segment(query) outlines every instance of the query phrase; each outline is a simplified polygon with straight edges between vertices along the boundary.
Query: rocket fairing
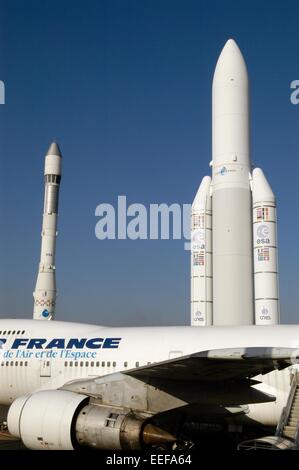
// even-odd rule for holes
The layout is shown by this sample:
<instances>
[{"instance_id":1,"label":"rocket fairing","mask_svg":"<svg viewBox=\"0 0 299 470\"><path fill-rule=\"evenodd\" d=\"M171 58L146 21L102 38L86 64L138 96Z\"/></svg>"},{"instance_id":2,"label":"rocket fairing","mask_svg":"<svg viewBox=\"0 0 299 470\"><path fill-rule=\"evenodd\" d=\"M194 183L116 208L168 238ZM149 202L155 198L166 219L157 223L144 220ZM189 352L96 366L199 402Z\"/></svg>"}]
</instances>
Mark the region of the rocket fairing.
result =
<instances>
[{"instance_id":1,"label":"rocket fairing","mask_svg":"<svg viewBox=\"0 0 299 470\"><path fill-rule=\"evenodd\" d=\"M192 205L191 228L191 325L247 325L254 324L273 325L279 322L279 312L275 197L261 169L256 169L251 173L249 109L249 80L245 62L236 42L230 38L225 45L219 57L214 74L212 92L212 177L209 181L209 187L205 176Z\"/></svg>"},{"instance_id":2,"label":"rocket fairing","mask_svg":"<svg viewBox=\"0 0 299 470\"><path fill-rule=\"evenodd\" d=\"M45 178L45 188L43 218L42 231L41 252L38 275L35 290L33 294L34 298L34 304L33 319L48 320L54 319L55 312L56 296L55 256L57 229L58 206L59 198L59 190L61 178L61 164L62 156L58 144L53 142L50 146L46 155L45 160L44 174Z\"/></svg>"}]
</instances>

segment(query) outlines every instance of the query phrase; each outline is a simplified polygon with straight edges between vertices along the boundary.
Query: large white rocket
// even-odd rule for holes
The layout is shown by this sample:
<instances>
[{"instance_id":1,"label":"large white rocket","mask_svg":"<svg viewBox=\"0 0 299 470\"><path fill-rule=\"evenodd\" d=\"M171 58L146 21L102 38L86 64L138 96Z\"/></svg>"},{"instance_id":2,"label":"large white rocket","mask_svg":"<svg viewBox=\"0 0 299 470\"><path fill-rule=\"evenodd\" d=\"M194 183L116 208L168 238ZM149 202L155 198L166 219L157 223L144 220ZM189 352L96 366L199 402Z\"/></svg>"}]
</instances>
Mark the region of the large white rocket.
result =
<instances>
[{"instance_id":1,"label":"large white rocket","mask_svg":"<svg viewBox=\"0 0 299 470\"><path fill-rule=\"evenodd\" d=\"M200 326L215 325L271 325L279 323L278 267L277 256L276 211L275 197L261 169L257 168L252 170L250 155L249 95L249 83L246 65L242 55L235 41L230 38L225 45L218 60L214 74L212 92L212 160L210 164L212 168L212 177L204 176L192 205L191 226L191 324Z\"/></svg>"},{"instance_id":2,"label":"large white rocket","mask_svg":"<svg viewBox=\"0 0 299 470\"><path fill-rule=\"evenodd\" d=\"M59 190L61 178L61 164L62 156L58 144L54 141L50 146L45 157L45 165L44 170L45 188L42 233L41 252L38 275L35 290L33 294L34 298L34 304L33 319L48 320L54 319L56 299L55 253L56 244Z\"/></svg>"}]
</instances>

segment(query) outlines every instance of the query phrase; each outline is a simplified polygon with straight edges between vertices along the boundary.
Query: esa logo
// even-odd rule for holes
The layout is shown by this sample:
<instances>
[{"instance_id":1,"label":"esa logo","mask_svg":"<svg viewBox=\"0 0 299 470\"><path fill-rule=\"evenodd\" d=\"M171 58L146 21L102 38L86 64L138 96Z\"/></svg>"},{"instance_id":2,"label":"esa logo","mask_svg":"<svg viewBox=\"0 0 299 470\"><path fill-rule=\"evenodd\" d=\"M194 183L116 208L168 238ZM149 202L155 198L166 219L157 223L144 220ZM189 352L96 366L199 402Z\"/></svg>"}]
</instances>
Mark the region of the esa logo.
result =
<instances>
[{"instance_id":1,"label":"esa logo","mask_svg":"<svg viewBox=\"0 0 299 470\"><path fill-rule=\"evenodd\" d=\"M270 240L269 235L270 233L269 228L267 225L263 224L257 227L257 244L270 244Z\"/></svg>"},{"instance_id":2,"label":"esa logo","mask_svg":"<svg viewBox=\"0 0 299 470\"><path fill-rule=\"evenodd\" d=\"M191 236L192 248L194 251L197 250L204 250L205 248L205 235L203 230L201 229L196 229L192 232Z\"/></svg>"}]
</instances>

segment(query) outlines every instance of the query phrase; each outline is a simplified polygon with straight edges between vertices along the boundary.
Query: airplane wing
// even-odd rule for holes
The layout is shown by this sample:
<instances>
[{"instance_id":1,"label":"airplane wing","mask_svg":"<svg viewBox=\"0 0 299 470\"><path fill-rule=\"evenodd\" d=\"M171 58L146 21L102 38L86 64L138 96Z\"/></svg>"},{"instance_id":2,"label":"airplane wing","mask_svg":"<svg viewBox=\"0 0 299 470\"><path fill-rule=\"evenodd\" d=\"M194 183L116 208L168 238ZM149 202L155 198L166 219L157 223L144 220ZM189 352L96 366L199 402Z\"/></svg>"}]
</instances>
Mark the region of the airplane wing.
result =
<instances>
[{"instance_id":1,"label":"airplane wing","mask_svg":"<svg viewBox=\"0 0 299 470\"><path fill-rule=\"evenodd\" d=\"M158 387L166 384L171 385L171 381L183 383L191 382L195 384L221 383L242 380L268 373L276 369L282 369L299 362L299 353L298 349L286 348L269 348L260 347L256 348L242 348L211 350L192 354L165 361L160 362L141 367L109 374L102 376L96 376L92 378L76 379L66 383L60 388L97 397L98 389L103 384L118 380L122 377L128 376L136 379L148 384L153 384Z\"/></svg>"},{"instance_id":2,"label":"airplane wing","mask_svg":"<svg viewBox=\"0 0 299 470\"><path fill-rule=\"evenodd\" d=\"M141 367L123 372L125 374L136 378L148 383L152 381L152 379L200 382L215 382L245 379L259 375L268 373L276 369L282 369L299 362L299 353L298 349L286 348L271 348L257 347L255 348L248 348L220 349L201 352Z\"/></svg>"}]
</instances>

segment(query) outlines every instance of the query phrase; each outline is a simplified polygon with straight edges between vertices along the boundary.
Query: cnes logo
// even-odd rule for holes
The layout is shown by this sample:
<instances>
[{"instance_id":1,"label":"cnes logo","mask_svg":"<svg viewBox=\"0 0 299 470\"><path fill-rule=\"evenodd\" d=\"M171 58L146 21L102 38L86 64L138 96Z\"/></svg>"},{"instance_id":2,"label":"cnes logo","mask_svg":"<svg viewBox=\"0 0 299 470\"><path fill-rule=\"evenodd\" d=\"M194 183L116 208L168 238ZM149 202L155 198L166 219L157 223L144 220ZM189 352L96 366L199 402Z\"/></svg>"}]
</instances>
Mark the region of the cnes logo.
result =
<instances>
[{"instance_id":1,"label":"cnes logo","mask_svg":"<svg viewBox=\"0 0 299 470\"><path fill-rule=\"evenodd\" d=\"M291 103L295 105L299 104L299 80L293 80L290 85L290 88L294 90L291 94L290 97Z\"/></svg>"}]
</instances>

